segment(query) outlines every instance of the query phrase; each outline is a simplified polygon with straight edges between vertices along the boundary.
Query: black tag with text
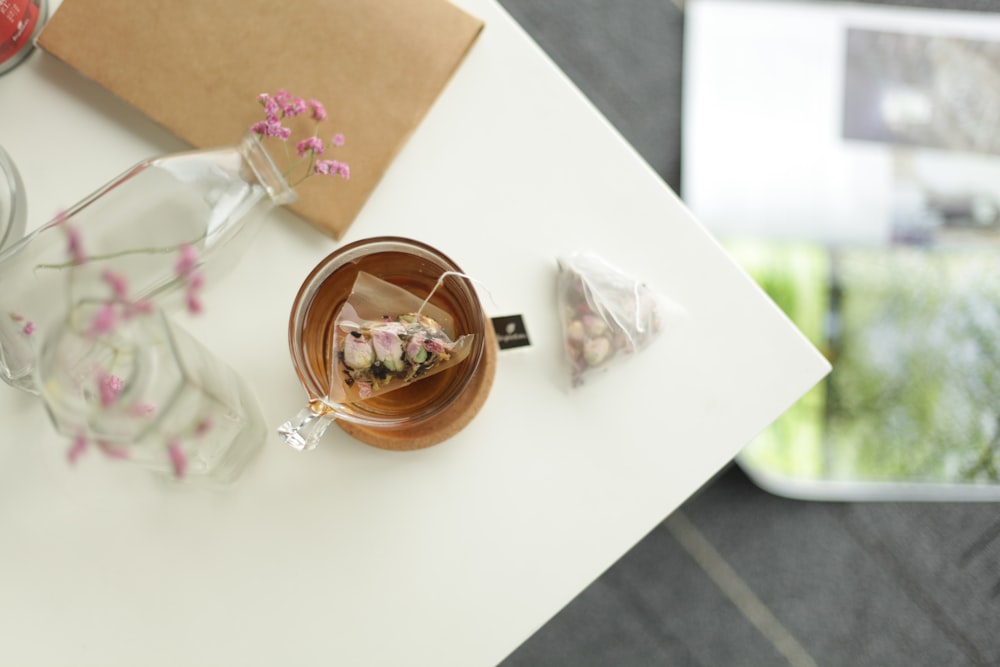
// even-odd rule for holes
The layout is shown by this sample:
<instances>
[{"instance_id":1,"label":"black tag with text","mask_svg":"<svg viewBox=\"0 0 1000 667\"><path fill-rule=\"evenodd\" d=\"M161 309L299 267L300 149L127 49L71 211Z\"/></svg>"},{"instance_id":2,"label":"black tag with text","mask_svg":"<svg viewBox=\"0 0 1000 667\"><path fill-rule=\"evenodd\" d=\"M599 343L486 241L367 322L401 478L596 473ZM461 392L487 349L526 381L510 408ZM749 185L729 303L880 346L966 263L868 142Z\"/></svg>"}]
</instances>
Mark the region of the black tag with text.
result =
<instances>
[{"instance_id":1,"label":"black tag with text","mask_svg":"<svg viewBox=\"0 0 1000 667\"><path fill-rule=\"evenodd\" d=\"M499 348L502 350L526 346L530 345L530 343L522 315L510 315L510 316L491 317L494 328Z\"/></svg>"}]
</instances>

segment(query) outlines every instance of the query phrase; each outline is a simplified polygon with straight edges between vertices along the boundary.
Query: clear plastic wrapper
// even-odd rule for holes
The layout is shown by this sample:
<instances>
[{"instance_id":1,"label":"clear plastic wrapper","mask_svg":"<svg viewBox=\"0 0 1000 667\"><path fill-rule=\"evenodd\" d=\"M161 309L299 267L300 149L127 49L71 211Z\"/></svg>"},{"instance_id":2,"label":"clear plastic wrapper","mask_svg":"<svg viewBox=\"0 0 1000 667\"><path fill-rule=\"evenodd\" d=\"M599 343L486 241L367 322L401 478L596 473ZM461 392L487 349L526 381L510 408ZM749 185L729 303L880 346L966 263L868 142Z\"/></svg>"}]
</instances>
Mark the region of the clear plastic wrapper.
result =
<instances>
[{"instance_id":1,"label":"clear plastic wrapper","mask_svg":"<svg viewBox=\"0 0 1000 667\"><path fill-rule=\"evenodd\" d=\"M332 343L334 350L334 366L328 400L332 402L349 403L367 399L407 386L444 370L464 360L471 350L474 334L467 334L456 338L453 317L442 309L402 288L364 272L359 272L351 293L336 318Z\"/></svg>"},{"instance_id":2,"label":"clear plastic wrapper","mask_svg":"<svg viewBox=\"0 0 1000 667\"><path fill-rule=\"evenodd\" d=\"M592 374L604 371L629 356L647 347L662 329L665 300L638 280L630 276L594 253L578 252L558 259L559 271L557 282L558 301L566 354L570 366L572 386L579 386Z\"/></svg>"}]
</instances>

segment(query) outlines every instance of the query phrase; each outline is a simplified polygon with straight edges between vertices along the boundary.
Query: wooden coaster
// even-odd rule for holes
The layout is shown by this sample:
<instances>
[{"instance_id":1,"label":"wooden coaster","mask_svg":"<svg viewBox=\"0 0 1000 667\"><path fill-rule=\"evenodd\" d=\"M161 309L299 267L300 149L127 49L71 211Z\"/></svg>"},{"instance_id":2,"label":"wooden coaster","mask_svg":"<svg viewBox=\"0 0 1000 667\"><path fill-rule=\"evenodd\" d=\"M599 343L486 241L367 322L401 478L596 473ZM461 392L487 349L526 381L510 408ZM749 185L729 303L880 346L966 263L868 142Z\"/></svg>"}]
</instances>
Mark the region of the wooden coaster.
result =
<instances>
[{"instance_id":1,"label":"wooden coaster","mask_svg":"<svg viewBox=\"0 0 1000 667\"><path fill-rule=\"evenodd\" d=\"M493 328L487 320L485 346L478 370L469 385L456 401L436 418L425 423L393 430L379 429L339 420L335 422L342 430L363 443L383 449L402 451L421 449L438 444L455 435L473 419L484 404L491 390L497 367L498 346Z\"/></svg>"}]
</instances>

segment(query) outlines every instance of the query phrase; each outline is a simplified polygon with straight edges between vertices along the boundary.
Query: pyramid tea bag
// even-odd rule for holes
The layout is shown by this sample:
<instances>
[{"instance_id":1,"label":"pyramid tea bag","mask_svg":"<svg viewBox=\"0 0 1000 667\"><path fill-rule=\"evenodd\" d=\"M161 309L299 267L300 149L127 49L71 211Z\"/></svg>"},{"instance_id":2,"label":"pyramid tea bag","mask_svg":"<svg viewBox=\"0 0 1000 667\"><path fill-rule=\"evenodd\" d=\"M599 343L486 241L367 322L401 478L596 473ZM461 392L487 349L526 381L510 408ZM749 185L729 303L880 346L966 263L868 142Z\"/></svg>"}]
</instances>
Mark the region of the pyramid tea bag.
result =
<instances>
[{"instance_id":1,"label":"pyramid tea bag","mask_svg":"<svg viewBox=\"0 0 1000 667\"><path fill-rule=\"evenodd\" d=\"M327 399L332 402L350 403L374 397L412 384L446 369L464 360L471 350L474 333L455 338L454 318L440 308L402 288L362 271L358 274L351 293L336 318L332 340L334 351L330 390Z\"/></svg>"},{"instance_id":2,"label":"pyramid tea bag","mask_svg":"<svg viewBox=\"0 0 1000 667\"><path fill-rule=\"evenodd\" d=\"M626 355L638 352L649 345L662 328L664 300L644 284L622 272L602 258L592 253L576 253L558 260L559 270L557 281L558 300L566 353L571 369L572 386L583 385L585 375L604 370Z\"/></svg>"}]
</instances>

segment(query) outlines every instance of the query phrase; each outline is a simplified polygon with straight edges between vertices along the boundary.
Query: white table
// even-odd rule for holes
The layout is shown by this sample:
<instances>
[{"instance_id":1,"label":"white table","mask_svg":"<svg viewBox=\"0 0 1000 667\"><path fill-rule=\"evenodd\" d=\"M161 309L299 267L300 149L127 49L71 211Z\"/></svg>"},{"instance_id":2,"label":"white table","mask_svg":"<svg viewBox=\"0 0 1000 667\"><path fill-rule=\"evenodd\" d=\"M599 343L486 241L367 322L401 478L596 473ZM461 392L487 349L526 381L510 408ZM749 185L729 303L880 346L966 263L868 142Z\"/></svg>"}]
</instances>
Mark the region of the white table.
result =
<instances>
[{"instance_id":1,"label":"white table","mask_svg":"<svg viewBox=\"0 0 1000 667\"><path fill-rule=\"evenodd\" d=\"M401 454L364 446L333 427L315 452L297 453L274 440L236 486L220 493L161 484L92 455L71 471L64 462L65 443L54 434L37 399L0 386L0 663L14 665L485 665L502 659L680 504L828 370L827 364L717 245L655 174L493 0L462 0L459 4L487 21L483 35L342 241L389 233L420 238L442 249L489 287L484 302L491 315L524 313L533 346L503 353L493 391L481 414L459 436L428 450ZM30 197L29 229L142 158L187 147L149 119L44 53L37 52L21 67L0 79L0 140L20 168ZM277 211L235 273L207 293L205 316L183 324L251 381L273 426L295 413L304 401L286 354L286 317L292 298L309 269L337 245L285 211ZM619 371L572 393L566 389L553 285L556 256L578 249L596 249L675 301L684 315L656 344Z\"/></svg>"}]
</instances>

